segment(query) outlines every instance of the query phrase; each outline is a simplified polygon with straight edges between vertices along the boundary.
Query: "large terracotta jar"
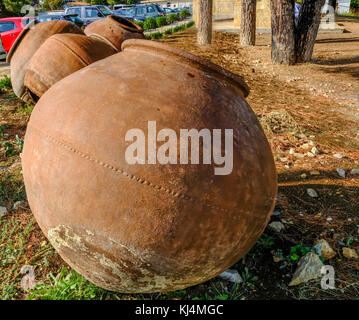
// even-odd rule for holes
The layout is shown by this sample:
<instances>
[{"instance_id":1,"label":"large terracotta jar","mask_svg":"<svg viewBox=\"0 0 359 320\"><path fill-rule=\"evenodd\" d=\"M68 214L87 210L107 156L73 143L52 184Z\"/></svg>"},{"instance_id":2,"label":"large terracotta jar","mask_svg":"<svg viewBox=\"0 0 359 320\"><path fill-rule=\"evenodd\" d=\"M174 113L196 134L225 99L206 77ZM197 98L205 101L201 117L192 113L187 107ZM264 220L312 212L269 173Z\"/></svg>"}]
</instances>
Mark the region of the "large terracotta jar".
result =
<instances>
[{"instance_id":1,"label":"large terracotta jar","mask_svg":"<svg viewBox=\"0 0 359 320\"><path fill-rule=\"evenodd\" d=\"M12 46L7 57L7 62L10 63L11 69L11 80L14 93L21 99L27 102L33 102L33 99L24 86L24 79L28 66L29 61L37 50L46 39L55 34L62 33L69 33L84 34L82 30L73 23L68 21L60 20L38 23L35 19L24 28L15 41Z\"/></svg>"},{"instance_id":2,"label":"large terracotta jar","mask_svg":"<svg viewBox=\"0 0 359 320\"><path fill-rule=\"evenodd\" d=\"M273 210L277 189L276 169L270 147L257 118L245 99L248 89L242 78L198 57L166 45L147 40L127 40L122 45L123 51L86 67L56 83L42 96L32 114L27 129L22 157L23 174L30 206L43 232L66 262L92 282L106 289L122 292L154 292L180 289L211 279L235 263L252 248L265 228ZM199 162L195 158L195 133L192 139L179 139L186 129L204 130L213 137L213 143L199 143ZM164 144L168 142L163 132L172 132L171 141L171 163L163 162ZM222 165L214 161L215 151L229 159ZM213 145L213 156L211 161L201 159ZM215 172L220 167L231 168L226 172ZM138 147L137 152L131 152L135 142ZM232 144L226 134L232 132ZM187 163L185 141L192 144L187 146ZM139 134L137 138L130 138L133 133Z\"/></svg>"},{"instance_id":3,"label":"large terracotta jar","mask_svg":"<svg viewBox=\"0 0 359 320\"><path fill-rule=\"evenodd\" d=\"M100 60L118 52L107 44L100 40L83 35L77 34L69 34L56 34L47 39L36 52L33 56L29 64L27 72L24 81L24 85L30 93L34 100L38 100L50 87L60 80L78 70L96 61Z\"/></svg>"},{"instance_id":4,"label":"large terracotta jar","mask_svg":"<svg viewBox=\"0 0 359 320\"><path fill-rule=\"evenodd\" d=\"M109 15L104 19L100 19L88 25L84 30L85 34L92 37L96 37L107 43L120 52L123 41L130 39L144 39L143 29L139 26L130 20L113 15Z\"/></svg>"}]
</instances>

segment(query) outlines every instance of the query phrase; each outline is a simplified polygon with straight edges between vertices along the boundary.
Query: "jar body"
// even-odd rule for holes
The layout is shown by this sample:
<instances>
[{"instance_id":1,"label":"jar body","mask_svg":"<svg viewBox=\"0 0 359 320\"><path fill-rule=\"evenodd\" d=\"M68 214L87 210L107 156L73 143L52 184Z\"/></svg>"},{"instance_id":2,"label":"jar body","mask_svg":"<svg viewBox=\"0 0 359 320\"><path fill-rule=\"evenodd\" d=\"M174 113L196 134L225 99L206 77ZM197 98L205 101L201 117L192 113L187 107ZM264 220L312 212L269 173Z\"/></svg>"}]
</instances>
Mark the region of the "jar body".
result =
<instances>
[{"instance_id":1,"label":"jar body","mask_svg":"<svg viewBox=\"0 0 359 320\"><path fill-rule=\"evenodd\" d=\"M106 289L122 292L155 292L181 289L211 279L238 261L257 241L267 224L274 206L277 189L276 172L269 144L255 115L245 100L245 89L235 85L225 76L228 72L216 72L190 55L181 55L180 51L148 41L130 40L122 52L88 66L57 83L44 94L33 111L26 134L22 160L25 184L30 206L42 230L66 262L92 282ZM182 129L208 129L212 136L219 128L223 136L226 129L233 130L233 171L224 175L215 175L216 163L192 163L192 153L187 164L180 161L181 147L177 145L177 164L162 164L155 158L138 156L140 163L130 164L125 154L131 144L125 137L133 129L140 129L144 134L147 153L150 147L151 130L172 129L178 138ZM158 151L163 142L156 141L152 146ZM223 142L219 149L225 152ZM199 152L201 160L205 149ZM72 95L63 94L71 89Z\"/></svg>"}]
</instances>

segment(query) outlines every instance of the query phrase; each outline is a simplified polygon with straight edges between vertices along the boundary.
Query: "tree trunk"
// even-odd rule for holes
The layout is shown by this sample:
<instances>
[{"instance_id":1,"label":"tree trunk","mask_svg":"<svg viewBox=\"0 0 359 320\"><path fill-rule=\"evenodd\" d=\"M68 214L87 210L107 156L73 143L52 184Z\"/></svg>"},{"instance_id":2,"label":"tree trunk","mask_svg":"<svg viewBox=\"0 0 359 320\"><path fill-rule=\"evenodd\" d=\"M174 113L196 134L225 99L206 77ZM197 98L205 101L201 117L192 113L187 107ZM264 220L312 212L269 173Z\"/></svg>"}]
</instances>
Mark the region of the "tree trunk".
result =
<instances>
[{"instance_id":1,"label":"tree trunk","mask_svg":"<svg viewBox=\"0 0 359 320\"><path fill-rule=\"evenodd\" d=\"M272 51L271 55L273 64L281 64L290 65L295 64L295 40L294 36L295 32L294 11L294 0L271 0L271 13L272 35Z\"/></svg>"},{"instance_id":2,"label":"tree trunk","mask_svg":"<svg viewBox=\"0 0 359 320\"><path fill-rule=\"evenodd\" d=\"M199 45L206 45L211 44L212 40L212 22L213 0L198 0L198 24L197 28L198 28L197 40Z\"/></svg>"},{"instance_id":3,"label":"tree trunk","mask_svg":"<svg viewBox=\"0 0 359 320\"><path fill-rule=\"evenodd\" d=\"M240 44L243 46L251 46L255 45L256 31L256 0L242 0L241 11L241 16L240 39Z\"/></svg>"},{"instance_id":4,"label":"tree trunk","mask_svg":"<svg viewBox=\"0 0 359 320\"><path fill-rule=\"evenodd\" d=\"M313 53L314 45L317 35L319 27L320 21L321 8L322 8L326 0L303 0L301 9L298 21L296 33L296 58L297 62L305 62L310 61Z\"/></svg>"},{"instance_id":5,"label":"tree trunk","mask_svg":"<svg viewBox=\"0 0 359 320\"><path fill-rule=\"evenodd\" d=\"M335 13L336 10L337 0L329 0L328 2L329 6L333 7Z\"/></svg>"}]
</instances>

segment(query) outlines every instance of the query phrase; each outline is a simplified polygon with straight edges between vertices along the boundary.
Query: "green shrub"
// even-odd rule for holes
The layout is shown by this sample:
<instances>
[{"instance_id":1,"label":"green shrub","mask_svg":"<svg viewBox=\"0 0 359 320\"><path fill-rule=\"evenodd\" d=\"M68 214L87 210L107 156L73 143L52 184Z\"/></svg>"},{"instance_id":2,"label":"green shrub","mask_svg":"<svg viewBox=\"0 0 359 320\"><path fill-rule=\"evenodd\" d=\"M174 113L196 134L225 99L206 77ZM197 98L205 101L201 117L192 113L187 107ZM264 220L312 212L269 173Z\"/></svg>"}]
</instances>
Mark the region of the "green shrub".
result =
<instances>
[{"instance_id":1,"label":"green shrub","mask_svg":"<svg viewBox=\"0 0 359 320\"><path fill-rule=\"evenodd\" d=\"M179 17L182 19L184 19L188 17L189 15L190 17L190 13L187 9L183 9L179 14Z\"/></svg>"},{"instance_id":2,"label":"green shrub","mask_svg":"<svg viewBox=\"0 0 359 320\"><path fill-rule=\"evenodd\" d=\"M166 18L164 16L160 16L156 19L156 23L158 28L166 25L167 23Z\"/></svg>"},{"instance_id":3,"label":"green shrub","mask_svg":"<svg viewBox=\"0 0 359 320\"><path fill-rule=\"evenodd\" d=\"M192 27L195 23L194 21L191 21L186 24L186 28L188 28Z\"/></svg>"},{"instance_id":4,"label":"green shrub","mask_svg":"<svg viewBox=\"0 0 359 320\"><path fill-rule=\"evenodd\" d=\"M167 19L167 23L171 24L174 23L174 22L179 20L178 17L178 15L173 13L171 13L171 14L167 16L166 21Z\"/></svg>"},{"instance_id":5,"label":"green shrub","mask_svg":"<svg viewBox=\"0 0 359 320\"><path fill-rule=\"evenodd\" d=\"M173 29L174 32L179 32L181 30L180 26L175 26Z\"/></svg>"},{"instance_id":6,"label":"green shrub","mask_svg":"<svg viewBox=\"0 0 359 320\"><path fill-rule=\"evenodd\" d=\"M164 33L167 35L169 35L173 34L173 30L174 32L173 28L169 28L171 29L167 29Z\"/></svg>"},{"instance_id":7,"label":"green shrub","mask_svg":"<svg viewBox=\"0 0 359 320\"><path fill-rule=\"evenodd\" d=\"M151 39L159 39L163 37L163 34L160 32L155 32L151 34Z\"/></svg>"},{"instance_id":8,"label":"green shrub","mask_svg":"<svg viewBox=\"0 0 359 320\"><path fill-rule=\"evenodd\" d=\"M156 23L156 19L154 18L147 18L144 22L143 28L145 29L143 30L147 30L156 29L157 25Z\"/></svg>"},{"instance_id":9,"label":"green shrub","mask_svg":"<svg viewBox=\"0 0 359 320\"><path fill-rule=\"evenodd\" d=\"M151 35L145 35L146 40L151 40Z\"/></svg>"},{"instance_id":10,"label":"green shrub","mask_svg":"<svg viewBox=\"0 0 359 320\"><path fill-rule=\"evenodd\" d=\"M144 22L138 20L134 20L134 23L141 27L142 28L144 28Z\"/></svg>"}]
</instances>

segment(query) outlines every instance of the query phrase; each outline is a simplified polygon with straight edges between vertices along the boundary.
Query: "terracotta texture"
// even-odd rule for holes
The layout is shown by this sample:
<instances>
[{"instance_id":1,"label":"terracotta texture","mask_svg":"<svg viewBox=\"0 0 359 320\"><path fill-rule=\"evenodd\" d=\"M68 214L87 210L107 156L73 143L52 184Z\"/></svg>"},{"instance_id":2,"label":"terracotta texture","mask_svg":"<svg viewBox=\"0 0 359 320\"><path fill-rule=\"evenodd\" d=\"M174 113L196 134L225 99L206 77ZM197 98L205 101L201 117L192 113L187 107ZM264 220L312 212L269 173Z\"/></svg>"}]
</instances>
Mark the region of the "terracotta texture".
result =
<instances>
[{"instance_id":1,"label":"terracotta texture","mask_svg":"<svg viewBox=\"0 0 359 320\"><path fill-rule=\"evenodd\" d=\"M92 64L56 83L42 96L32 114L26 133L22 161L24 180L30 206L42 230L66 262L92 282L106 289L122 292L154 292L180 289L203 282L217 275L238 261L256 243L267 224L274 206L277 190L277 176L270 147L257 118L245 99L248 89L242 78L196 56L156 42L143 40L129 40L123 43L122 52ZM157 131L169 127L178 133L180 129L233 129L233 172L228 175L214 175L214 164L128 164L125 158L126 149L132 143L125 141L126 131L135 128L142 129L148 142L147 129L148 121L156 121Z\"/></svg>"},{"instance_id":2,"label":"terracotta texture","mask_svg":"<svg viewBox=\"0 0 359 320\"><path fill-rule=\"evenodd\" d=\"M35 101L40 97L53 85L65 77L82 68L87 66L92 63L117 53L117 51L107 44L98 39L93 38L78 34L56 34L47 39L36 52L30 62L28 68L24 81L24 85L30 92Z\"/></svg>"},{"instance_id":3,"label":"terracotta texture","mask_svg":"<svg viewBox=\"0 0 359 320\"><path fill-rule=\"evenodd\" d=\"M35 21L30 22L22 31L15 41L7 57L7 61L11 66L11 77L13 90L16 95L21 99L27 102L34 100L24 87L24 78L31 58L44 41L52 35L60 33L72 33L83 34L82 30L74 24L68 21L57 20L46 22L38 23Z\"/></svg>"},{"instance_id":4,"label":"terracotta texture","mask_svg":"<svg viewBox=\"0 0 359 320\"><path fill-rule=\"evenodd\" d=\"M121 45L125 40L132 39L145 39L142 28L133 22L127 19L122 18L118 16L113 15L109 15L104 19L100 19L90 24L86 27L84 31L86 35L99 38L109 44L114 48L119 51L121 50Z\"/></svg>"}]
</instances>

